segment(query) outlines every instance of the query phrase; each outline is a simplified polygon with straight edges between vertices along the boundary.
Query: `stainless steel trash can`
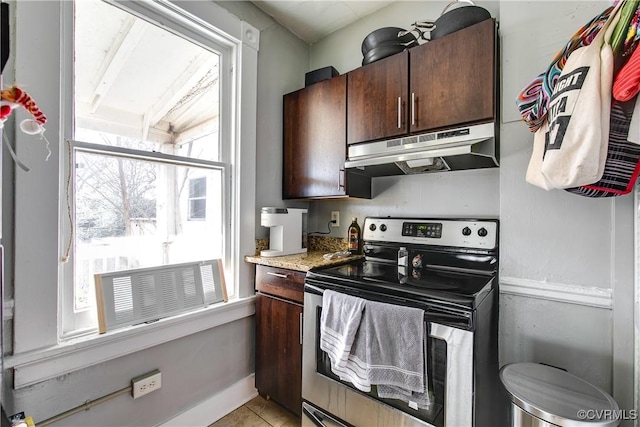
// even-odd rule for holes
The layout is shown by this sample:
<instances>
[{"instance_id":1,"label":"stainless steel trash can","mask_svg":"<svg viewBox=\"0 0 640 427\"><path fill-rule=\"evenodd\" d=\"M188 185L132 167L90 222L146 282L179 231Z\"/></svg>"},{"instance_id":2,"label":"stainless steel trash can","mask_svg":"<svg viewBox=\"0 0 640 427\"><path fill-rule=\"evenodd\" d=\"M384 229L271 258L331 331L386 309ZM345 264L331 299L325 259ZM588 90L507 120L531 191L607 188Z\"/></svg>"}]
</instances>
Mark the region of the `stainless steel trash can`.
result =
<instances>
[{"instance_id":1,"label":"stainless steel trash can","mask_svg":"<svg viewBox=\"0 0 640 427\"><path fill-rule=\"evenodd\" d=\"M619 415L618 406L614 399L604 391L580 378L563 370L546 365L534 363L512 363L501 368L500 373L501 380L510 396L512 403L512 427L552 427L556 426L571 427L616 427L619 423L617 415Z\"/></svg>"}]
</instances>

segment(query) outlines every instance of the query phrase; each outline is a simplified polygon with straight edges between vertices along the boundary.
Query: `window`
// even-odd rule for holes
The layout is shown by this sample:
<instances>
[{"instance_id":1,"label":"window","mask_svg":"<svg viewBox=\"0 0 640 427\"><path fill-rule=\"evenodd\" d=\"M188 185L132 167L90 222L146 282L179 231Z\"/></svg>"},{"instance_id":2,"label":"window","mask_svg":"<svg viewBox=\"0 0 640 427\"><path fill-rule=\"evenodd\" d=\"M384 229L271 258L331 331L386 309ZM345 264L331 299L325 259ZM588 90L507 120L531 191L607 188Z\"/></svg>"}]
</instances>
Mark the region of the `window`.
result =
<instances>
[{"instance_id":1,"label":"window","mask_svg":"<svg viewBox=\"0 0 640 427\"><path fill-rule=\"evenodd\" d=\"M99 0L84 0L74 2L73 67L73 124L70 141L72 165L69 193L72 237L72 255L64 269L63 316L64 334L96 328L96 316L94 275L126 269L154 267L210 259L222 259L231 267L229 236L225 226L231 213L231 190L228 186L232 152L231 123L231 98L224 96L224 85L232 86L233 80L220 74L221 63L230 60L231 49L212 37L204 27L179 32L160 26L117 5ZM221 203L207 205L207 198ZM100 31L95 31L95 22L100 22Z\"/></svg>"},{"instance_id":2,"label":"window","mask_svg":"<svg viewBox=\"0 0 640 427\"><path fill-rule=\"evenodd\" d=\"M206 178L198 178L190 180L189 185L189 220L204 220L206 217Z\"/></svg>"},{"instance_id":3,"label":"window","mask_svg":"<svg viewBox=\"0 0 640 427\"><path fill-rule=\"evenodd\" d=\"M32 169L27 173L15 170L14 237L11 242L14 268L13 355L5 358L5 369L14 368L14 387L23 387L213 327L252 315L253 295L252 267L241 259L255 250L255 215L246 213L255 211L255 160L257 101L257 60L260 34L258 30L235 17L214 2L142 1L109 0L108 4L126 7L131 14L150 23L161 23L162 28L218 55L220 102L218 127L220 146L202 157L183 153L196 153L211 146L199 139L176 139L175 152L153 152L143 145L132 145L128 138L146 142L141 133L131 135L131 124L121 117L119 130L99 129L109 141L91 140L76 130L93 128L85 123L73 123L73 29L74 3L69 1L22 2L14 9L16 24L15 82L24 85L47 116L46 133L53 154L48 160L44 141L20 132L15 132L15 145L19 158ZM207 221L220 221L225 236L203 233L197 244L209 251L211 242L223 242L224 269L230 301L223 307L184 315L146 326L118 331L115 336L92 334L72 339L73 333L91 322L83 324L83 315L91 311L75 311L73 289L75 272L75 229L70 228L69 213L76 218L73 226L86 227L93 221L103 221L102 216L93 218L88 210L80 215L86 222L77 220L71 189L78 189L75 174L90 170L85 158L94 162L122 160L124 168L136 166L149 175L152 163L156 170L163 167L173 168L182 186L179 215L187 216L188 179L207 177ZM145 230L162 211L140 202L141 207L131 218ZM127 257L105 257L97 263L105 265L128 265ZM29 114L18 109L11 119L18 122ZM165 192L147 191L144 198L150 200ZM202 226L204 221L180 221L185 226ZM101 16L93 25L96 33L104 28ZM97 56L107 58L105 50L92 52ZM213 211L224 213L223 219L215 218ZM135 89L128 101L137 101ZM224 189L222 194L213 193L215 187Z\"/></svg>"}]
</instances>

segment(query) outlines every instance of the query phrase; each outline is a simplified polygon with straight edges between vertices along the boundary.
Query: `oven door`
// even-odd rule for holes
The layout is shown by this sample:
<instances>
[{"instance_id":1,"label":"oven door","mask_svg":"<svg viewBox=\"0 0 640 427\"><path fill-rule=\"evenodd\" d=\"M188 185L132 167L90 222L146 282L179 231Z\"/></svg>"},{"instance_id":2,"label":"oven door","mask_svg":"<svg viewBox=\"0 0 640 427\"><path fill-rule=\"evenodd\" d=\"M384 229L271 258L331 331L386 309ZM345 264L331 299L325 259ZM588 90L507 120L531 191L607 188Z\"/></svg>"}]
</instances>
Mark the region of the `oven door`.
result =
<instances>
[{"instance_id":1,"label":"oven door","mask_svg":"<svg viewBox=\"0 0 640 427\"><path fill-rule=\"evenodd\" d=\"M431 310L425 311L425 321L430 335L427 341L428 352L427 363L429 387L434 396L434 401L428 411L414 409L404 402L396 399L381 399L374 392L364 393L354 388L350 383L342 381L331 372L329 358L319 347L320 314L322 309L322 289L314 285L305 284L304 309L302 379L302 399L315 406L319 411L334 420L340 420L347 425L379 427L393 425L447 427L472 426L473 420L473 332L466 330L438 323L438 315Z\"/></svg>"}]
</instances>

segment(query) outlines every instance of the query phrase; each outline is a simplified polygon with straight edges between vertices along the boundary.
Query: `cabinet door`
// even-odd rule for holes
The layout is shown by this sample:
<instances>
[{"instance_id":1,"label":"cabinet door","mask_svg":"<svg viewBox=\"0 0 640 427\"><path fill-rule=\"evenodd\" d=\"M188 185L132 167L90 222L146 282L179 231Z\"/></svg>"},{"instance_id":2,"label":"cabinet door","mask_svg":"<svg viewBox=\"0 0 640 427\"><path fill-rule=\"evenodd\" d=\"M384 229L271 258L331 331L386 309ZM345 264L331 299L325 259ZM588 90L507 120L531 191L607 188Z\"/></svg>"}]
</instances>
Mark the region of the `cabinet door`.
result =
<instances>
[{"instance_id":1,"label":"cabinet door","mask_svg":"<svg viewBox=\"0 0 640 427\"><path fill-rule=\"evenodd\" d=\"M417 132L492 120L496 111L496 32L494 20L489 19L479 23L417 47L410 50L410 132Z\"/></svg>"},{"instance_id":2,"label":"cabinet door","mask_svg":"<svg viewBox=\"0 0 640 427\"><path fill-rule=\"evenodd\" d=\"M407 134L408 129L406 120L408 87L408 51L400 53L354 70L348 73L347 108L347 143L351 144Z\"/></svg>"},{"instance_id":3,"label":"cabinet door","mask_svg":"<svg viewBox=\"0 0 640 427\"><path fill-rule=\"evenodd\" d=\"M302 360L301 327L303 306L264 295L258 294L256 298L256 346L255 353L256 387L261 395L271 399L300 416L302 403L301 392L302 371L301 366Z\"/></svg>"},{"instance_id":4,"label":"cabinet door","mask_svg":"<svg viewBox=\"0 0 640 427\"><path fill-rule=\"evenodd\" d=\"M284 142L283 165L283 199L316 197L341 196L346 195L344 163L346 158L346 76L342 75L312 85L303 89L284 96Z\"/></svg>"}]
</instances>

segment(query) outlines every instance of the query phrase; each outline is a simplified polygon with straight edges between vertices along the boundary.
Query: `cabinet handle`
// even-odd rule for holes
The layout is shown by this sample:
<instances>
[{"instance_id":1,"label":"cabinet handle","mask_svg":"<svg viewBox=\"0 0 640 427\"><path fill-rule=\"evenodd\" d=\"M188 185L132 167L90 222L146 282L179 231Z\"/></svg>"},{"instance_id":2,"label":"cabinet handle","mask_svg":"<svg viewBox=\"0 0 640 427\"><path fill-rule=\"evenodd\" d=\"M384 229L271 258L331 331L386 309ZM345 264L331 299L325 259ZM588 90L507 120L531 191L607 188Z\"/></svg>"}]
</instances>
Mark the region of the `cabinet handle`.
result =
<instances>
[{"instance_id":1,"label":"cabinet handle","mask_svg":"<svg viewBox=\"0 0 640 427\"><path fill-rule=\"evenodd\" d=\"M343 179L345 175L345 169L341 168L339 171L339 181L338 179L339 188L345 189L344 179Z\"/></svg>"},{"instance_id":2,"label":"cabinet handle","mask_svg":"<svg viewBox=\"0 0 640 427\"><path fill-rule=\"evenodd\" d=\"M412 92L411 97L411 125L414 126L415 126L415 93Z\"/></svg>"},{"instance_id":3,"label":"cabinet handle","mask_svg":"<svg viewBox=\"0 0 640 427\"><path fill-rule=\"evenodd\" d=\"M303 343L303 313L300 313L299 316L299 337L300 345L304 344Z\"/></svg>"},{"instance_id":4,"label":"cabinet handle","mask_svg":"<svg viewBox=\"0 0 640 427\"><path fill-rule=\"evenodd\" d=\"M288 275L284 274L269 272L268 272L265 274L281 278L286 279L288 278Z\"/></svg>"},{"instance_id":5,"label":"cabinet handle","mask_svg":"<svg viewBox=\"0 0 640 427\"><path fill-rule=\"evenodd\" d=\"M402 117L401 116L402 111L401 104L401 97L398 97L398 129L401 129L402 124L401 121Z\"/></svg>"}]
</instances>

